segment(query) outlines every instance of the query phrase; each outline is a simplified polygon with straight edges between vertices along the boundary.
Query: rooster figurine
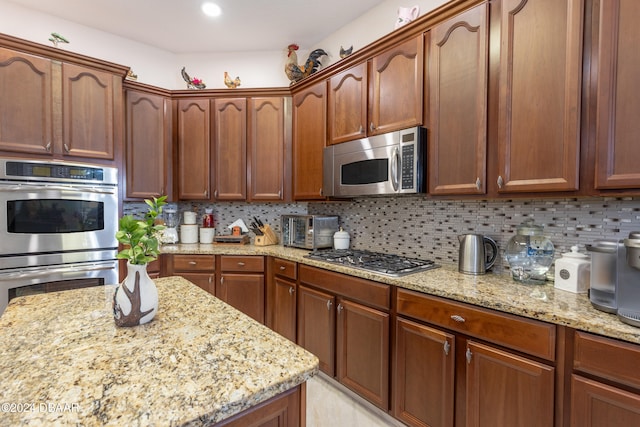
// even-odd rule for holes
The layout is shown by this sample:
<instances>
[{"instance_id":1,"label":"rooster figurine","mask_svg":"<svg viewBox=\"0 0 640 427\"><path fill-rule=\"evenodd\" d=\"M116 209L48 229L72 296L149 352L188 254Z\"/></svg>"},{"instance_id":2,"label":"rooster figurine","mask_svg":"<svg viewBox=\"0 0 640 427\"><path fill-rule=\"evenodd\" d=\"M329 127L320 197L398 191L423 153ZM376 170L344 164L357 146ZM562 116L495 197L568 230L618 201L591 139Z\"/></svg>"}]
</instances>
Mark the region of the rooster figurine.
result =
<instances>
[{"instance_id":1,"label":"rooster figurine","mask_svg":"<svg viewBox=\"0 0 640 427\"><path fill-rule=\"evenodd\" d=\"M329 55L322 49L317 49L311 52L304 65L298 65L298 61L296 51L300 47L296 44L292 44L288 46L288 58L285 65L285 72L292 84L293 84L316 72L321 64L319 60L320 57Z\"/></svg>"},{"instance_id":2,"label":"rooster figurine","mask_svg":"<svg viewBox=\"0 0 640 427\"><path fill-rule=\"evenodd\" d=\"M233 89L237 88L241 85L241 81L239 77L238 76L234 79L233 80L225 70L224 75L224 83L228 88Z\"/></svg>"}]
</instances>

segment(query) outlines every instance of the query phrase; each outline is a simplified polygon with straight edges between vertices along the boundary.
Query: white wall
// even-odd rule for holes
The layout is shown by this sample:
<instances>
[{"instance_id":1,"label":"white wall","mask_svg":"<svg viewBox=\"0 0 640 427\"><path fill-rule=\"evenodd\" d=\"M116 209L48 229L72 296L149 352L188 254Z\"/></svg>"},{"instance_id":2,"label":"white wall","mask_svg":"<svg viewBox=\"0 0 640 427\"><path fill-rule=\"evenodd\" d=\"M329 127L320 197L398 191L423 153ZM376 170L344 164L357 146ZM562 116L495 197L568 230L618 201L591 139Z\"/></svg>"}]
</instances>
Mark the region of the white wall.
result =
<instances>
[{"instance_id":1,"label":"white wall","mask_svg":"<svg viewBox=\"0 0 640 427\"><path fill-rule=\"evenodd\" d=\"M169 89L185 89L185 84L180 75L180 70L184 65L191 77L203 79L209 89L224 88L223 73L227 70L232 77L240 76L243 88L274 87L285 87L290 84L283 71L286 55L286 50L260 52L220 53L180 55L32 10L4 0L0 0L0 32L50 46L48 39L51 32L57 32L65 36L71 43L60 45L60 48L131 67L138 76L138 81ZM448 0L417 0L407 3L397 0L387 0L314 46L298 52L300 63L313 48L321 47L329 53L329 59L324 66L339 60L340 45L347 47L353 45L355 51L394 30L397 8L401 6L419 5L421 14L434 9Z\"/></svg>"}]
</instances>

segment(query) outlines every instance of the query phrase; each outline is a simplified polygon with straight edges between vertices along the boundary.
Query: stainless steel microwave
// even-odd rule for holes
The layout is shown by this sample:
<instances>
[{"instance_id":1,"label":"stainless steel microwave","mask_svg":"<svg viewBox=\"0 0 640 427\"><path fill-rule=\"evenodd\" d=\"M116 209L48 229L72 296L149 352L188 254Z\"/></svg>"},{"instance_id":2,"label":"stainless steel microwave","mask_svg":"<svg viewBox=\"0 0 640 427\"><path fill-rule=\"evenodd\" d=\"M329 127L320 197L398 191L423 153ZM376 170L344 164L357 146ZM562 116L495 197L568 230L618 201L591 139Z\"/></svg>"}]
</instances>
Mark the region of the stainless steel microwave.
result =
<instances>
[{"instance_id":1,"label":"stainless steel microwave","mask_svg":"<svg viewBox=\"0 0 640 427\"><path fill-rule=\"evenodd\" d=\"M338 229L339 216L305 215L284 215L281 217L282 235L282 242L284 246L287 246L313 250L323 248L331 248L333 245L333 235Z\"/></svg>"},{"instance_id":2,"label":"stainless steel microwave","mask_svg":"<svg viewBox=\"0 0 640 427\"><path fill-rule=\"evenodd\" d=\"M328 197L344 198L373 195L392 195L422 193L426 191L426 128L414 127L407 129L333 145L325 148L323 154L323 194Z\"/></svg>"}]
</instances>

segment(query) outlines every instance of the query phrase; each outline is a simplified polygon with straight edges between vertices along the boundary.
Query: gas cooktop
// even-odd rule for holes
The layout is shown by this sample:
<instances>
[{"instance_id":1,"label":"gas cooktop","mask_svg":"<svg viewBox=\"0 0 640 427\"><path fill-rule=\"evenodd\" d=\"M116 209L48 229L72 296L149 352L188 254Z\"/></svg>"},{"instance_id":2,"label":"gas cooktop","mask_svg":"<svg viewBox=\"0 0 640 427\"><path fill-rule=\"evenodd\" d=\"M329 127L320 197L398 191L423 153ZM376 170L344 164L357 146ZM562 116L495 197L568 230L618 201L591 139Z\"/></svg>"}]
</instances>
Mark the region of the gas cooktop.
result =
<instances>
[{"instance_id":1,"label":"gas cooktop","mask_svg":"<svg viewBox=\"0 0 640 427\"><path fill-rule=\"evenodd\" d=\"M392 277L399 277L440 267L432 261L406 257L397 255L382 253L372 252L364 250L336 250L329 249L325 250L317 250L310 253L306 258L318 260L364 270Z\"/></svg>"}]
</instances>

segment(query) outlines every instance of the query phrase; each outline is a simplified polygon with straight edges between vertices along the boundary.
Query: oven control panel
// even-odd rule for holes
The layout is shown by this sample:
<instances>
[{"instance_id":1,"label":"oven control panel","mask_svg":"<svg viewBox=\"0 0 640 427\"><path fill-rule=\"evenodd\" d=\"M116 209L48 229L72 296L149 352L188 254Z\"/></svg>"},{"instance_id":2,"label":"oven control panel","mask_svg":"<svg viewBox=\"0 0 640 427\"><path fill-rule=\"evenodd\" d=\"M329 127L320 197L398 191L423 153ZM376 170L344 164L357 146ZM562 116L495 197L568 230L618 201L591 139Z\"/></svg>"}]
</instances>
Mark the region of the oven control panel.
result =
<instances>
[{"instance_id":1,"label":"oven control panel","mask_svg":"<svg viewBox=\"0 0 640 427\"><path fill-rule=\"evenodd\" d=\"M22 161L5 159L0 162L0 178L8 179L27 180L33 179L46 181L47 180L57 180L100 183L103 184L117 184L117 172L115 168L99 166L66 163L60 162L50 162Z\"/></svg>"}]
</instances>

